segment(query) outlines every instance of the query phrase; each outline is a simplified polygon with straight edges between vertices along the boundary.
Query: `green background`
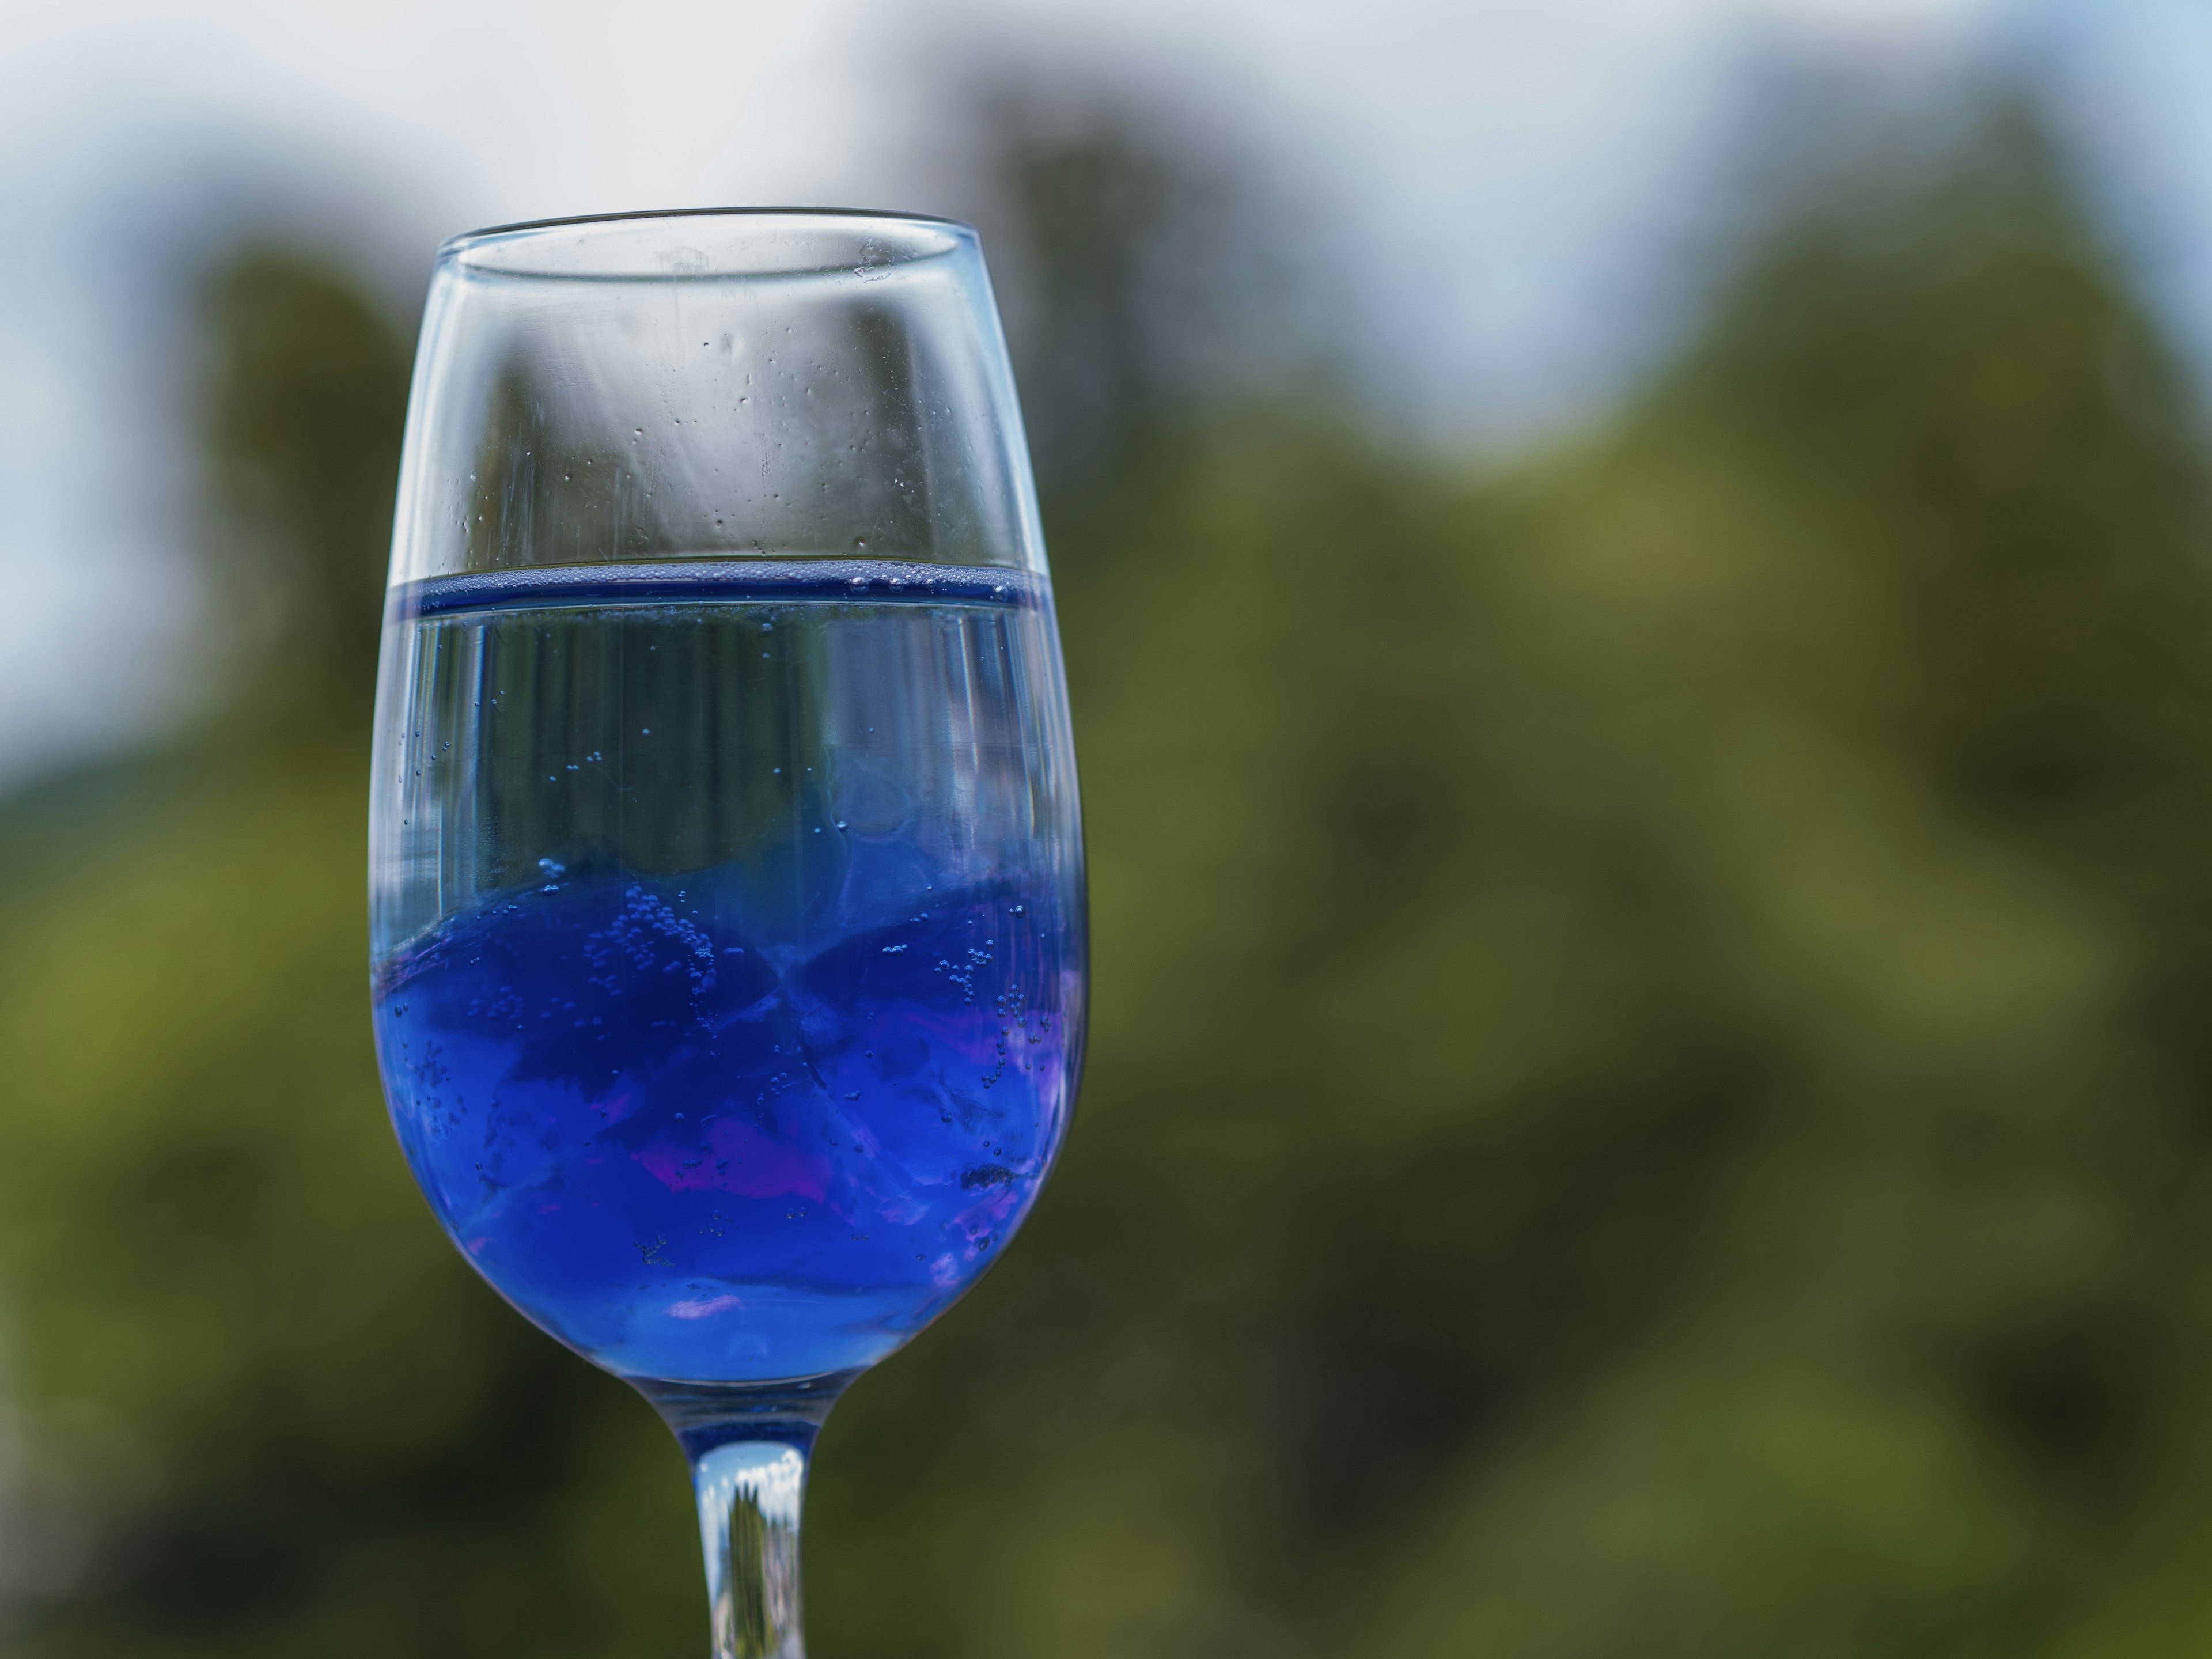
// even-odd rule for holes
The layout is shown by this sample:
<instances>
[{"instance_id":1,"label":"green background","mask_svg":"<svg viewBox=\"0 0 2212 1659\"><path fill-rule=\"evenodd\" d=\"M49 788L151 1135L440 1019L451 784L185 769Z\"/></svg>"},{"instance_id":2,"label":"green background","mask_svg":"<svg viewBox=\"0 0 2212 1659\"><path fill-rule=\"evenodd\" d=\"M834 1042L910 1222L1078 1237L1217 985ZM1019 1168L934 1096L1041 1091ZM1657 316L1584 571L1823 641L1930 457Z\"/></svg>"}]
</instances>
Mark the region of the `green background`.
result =
<instances>
[{"instance_id":1,"label":"green background","mask_svg":"<svg viewBox=\"0 0 2212 1659\"><path fill-rule=\"evenodd\" d=\"M1018 153L1005 173L1051 326L1024 373L1039 430L1082 439L1048 468L1048 509L1085 787L1097 951L1091 1072L1062 1170L1002 1268L838 1409L820 1445L807 1534L811 1638L823 1659L1492 1656L2165 1656L2212 1646L2212 452L2175 359L2112 272L2028 113L1996 106L1979 123L1781 198L1689 341L1605 428L1504 466L1443 459L1355 427L1328 374L1298 368L1262 397L1198 398L1126 374L1094 407L1054 406L1053 341L1124 360L1112 302L1127 262L1085 205L1115 200L1139 240L1152 202L1113 143ZM366 709L410 333L326 264L248 247L206 289L209 650L205 711L157 750L47 782L0 811L0 1279L12 1414L12 1647L28 1656L624 1656L701 1651L705 1622L682 1461L644 1403L530 1329L465 1270L416 1197L382 1116L368 1038L362 887Z\"/></svg>"}]
</instances>

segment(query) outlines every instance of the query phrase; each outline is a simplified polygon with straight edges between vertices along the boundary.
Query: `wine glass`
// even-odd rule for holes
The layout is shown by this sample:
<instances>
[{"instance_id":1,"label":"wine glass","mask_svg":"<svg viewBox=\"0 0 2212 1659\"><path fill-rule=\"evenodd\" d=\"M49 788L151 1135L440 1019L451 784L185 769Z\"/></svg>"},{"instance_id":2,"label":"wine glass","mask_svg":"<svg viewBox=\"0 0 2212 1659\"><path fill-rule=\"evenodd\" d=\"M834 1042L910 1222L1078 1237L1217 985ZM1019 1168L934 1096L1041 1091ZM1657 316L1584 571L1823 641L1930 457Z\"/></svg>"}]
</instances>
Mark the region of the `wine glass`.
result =
<instances>
[{"instance_id":1,"label":"wine glass","mask_svg":"<svg viewBox=\"0 0 2212 1659\"><path fill-rule=\"evenodd\" d=\"M398 1139L433 1212L471 1264L532 1322L647 1395L693 1462L718 1659L802 1654L797 1536L809 1452L827 1411L850 1381L904 1343L971 1285L1024 1219L1063 1140L1080 1066L1086 982L1085 892L1075 774L1052 599L1014 387L977 239L967 226L923 217L761 210L629 215L505 227L456 238L438 253L408 414L376 713L370 844L373 993L380 1069Z\"/></svg>"}]
</instances>

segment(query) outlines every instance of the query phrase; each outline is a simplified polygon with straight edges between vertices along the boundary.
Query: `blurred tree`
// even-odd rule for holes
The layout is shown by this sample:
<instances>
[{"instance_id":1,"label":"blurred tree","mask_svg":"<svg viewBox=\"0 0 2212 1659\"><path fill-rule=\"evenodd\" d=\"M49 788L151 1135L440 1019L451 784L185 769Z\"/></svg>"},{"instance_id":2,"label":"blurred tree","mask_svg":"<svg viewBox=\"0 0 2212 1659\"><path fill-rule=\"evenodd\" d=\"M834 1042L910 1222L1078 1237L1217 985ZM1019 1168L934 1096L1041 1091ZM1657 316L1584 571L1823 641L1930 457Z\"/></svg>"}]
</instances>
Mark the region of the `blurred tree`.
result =
<instances>
[{"instance_id":1,"label":"blurred tree","mask_svg":"<svg viewBox=\"0 0 2212 1659\"><path fill-rule=\"evenodd\" d=\"M1315 346L1305 328L1308 293L1268 167L1225 134L1208 129L1192 107L1041 64L996 70L959 100L967 125L951 136L953 207L981 227L1002 297L1033 455L1043 490L1077 514L1136 477L1150 477L1145 458L1178 431L1206 422L1310 368Z\"/></svg>"},{"instance_id":2,"label":"blurred tree","mask_svg":"<svg viewBox=\"0 0 2212 1659\"><path fill-rule=\"evenodd\" d=\"M341 272L283 249L257 248L240 254L216 275L204 294L209 364L200 420L207 445L211 519L207 541L215 601L257 663L236 701L252 713L306 703L310 718L351 721L360 717L374 670L410 364L404 342Z\"/></svg>"},{"instance_id":3,"label":"blurred tree","mask_svg":"<svg viewBox=\"0 0 2212 1659\"><path fill-rule=\"evenodd\" d=\"M1510 1654L1520 1659L2185 1653L2212 1638L2202 1487L2212 1387L2212 1055L2197 1015L2212 960L2212 854L2195 830L2212 782L2206 447L2172 356L2109 272L2032 119L2016 111L1793 206L1676 368L1607 433L1480 483L1318 429L1180 407L1173 443L1109 444L1091 483L1062 489L1054 537L1112 550L1061 575L1094 857L1097 985L1092 1071L1068 1162L1018 1249L945 1324L854 1390L823 1441L809 1595L824 1656ZM0 886L0 1280L17 1313L35 1448L74 1496L88 1540L80 1574L32 1608L27 1654L644 1654L696 1646L702 1615L679 1460L644 1407L526 1328L470 1277L414 1199L375 1101L360 975L360 698L397 434L398 343L330 272L258 253L216 289L210 443L233 580L273 606L248 697L321 716L9 809ZM1048 264L1069 363L1137 352L1162 153L1110 125L1000 158ZM1068 372L1070 408L1167 409L1130 361Z\"/></svg>"}]
</instances>

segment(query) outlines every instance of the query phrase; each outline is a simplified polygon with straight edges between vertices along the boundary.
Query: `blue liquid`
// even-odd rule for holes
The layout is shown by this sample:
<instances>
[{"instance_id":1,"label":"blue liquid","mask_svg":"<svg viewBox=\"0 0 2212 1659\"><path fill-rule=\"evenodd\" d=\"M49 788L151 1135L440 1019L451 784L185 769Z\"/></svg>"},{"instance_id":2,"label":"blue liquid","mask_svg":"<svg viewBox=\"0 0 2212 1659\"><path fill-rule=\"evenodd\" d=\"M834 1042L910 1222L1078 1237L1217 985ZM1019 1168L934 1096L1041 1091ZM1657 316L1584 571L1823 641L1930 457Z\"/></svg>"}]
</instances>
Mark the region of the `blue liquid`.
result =
<instances>
[{"instance_id":1,"label":"blue liquid","mask_svg":"<svg viewBox=\"0 0 2212 1659\"><path fill-rule=\"evenodd\" d=\"M1084 935L1072 775L1048 610L1032 586L945 573L910 586L879 566L826 581L821 566L687 566L674 586L665 568L438 584L403 599L388 648L376 822L399 826L374 848L376 1035L394 1127L426 1198L470 1261L530 1318L606 1367L629 1376L700 1382L769 1381L850 1370L881 1359L973 1283L1026 1214L1063 1138L1080 1057Z\"/></svg>"}]
</instances>

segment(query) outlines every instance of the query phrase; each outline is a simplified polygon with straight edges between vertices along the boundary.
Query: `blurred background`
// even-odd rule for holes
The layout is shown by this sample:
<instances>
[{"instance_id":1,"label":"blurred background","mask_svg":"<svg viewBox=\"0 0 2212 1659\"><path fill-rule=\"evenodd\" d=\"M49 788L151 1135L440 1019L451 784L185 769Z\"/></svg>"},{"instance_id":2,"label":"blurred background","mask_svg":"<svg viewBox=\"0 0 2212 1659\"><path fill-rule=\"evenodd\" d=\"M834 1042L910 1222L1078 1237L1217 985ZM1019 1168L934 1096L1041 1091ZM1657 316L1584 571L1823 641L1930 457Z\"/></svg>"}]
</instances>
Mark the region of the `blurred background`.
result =
<instances>
[{"instance_id":1,"label":"blurred background","mask_svg":"<svg viewBox=\"0 0 2212 1659\"><path fill-rule=\"evenodd\" d=\"M2212 1651L2212 15L2178 0L1177 0L672 4L80 4L9 14L0 64L0 1646L24 1656L645 1656L700 1650L705 1616L682 1459L643 1402L523 1324L439 1237L386 1127L368 1046L362 889L369 679L412 335L434 242L478 223L644 206L793 201L952 212L982 226L1017 351L1066 630L1094 865L1096 1025L1082 1111L1060 1174L1006 1265L840 1407L823 1441L809 1522L809 1615L823 1659L2152 1656Z\"/></svg>"}]
</instances>

